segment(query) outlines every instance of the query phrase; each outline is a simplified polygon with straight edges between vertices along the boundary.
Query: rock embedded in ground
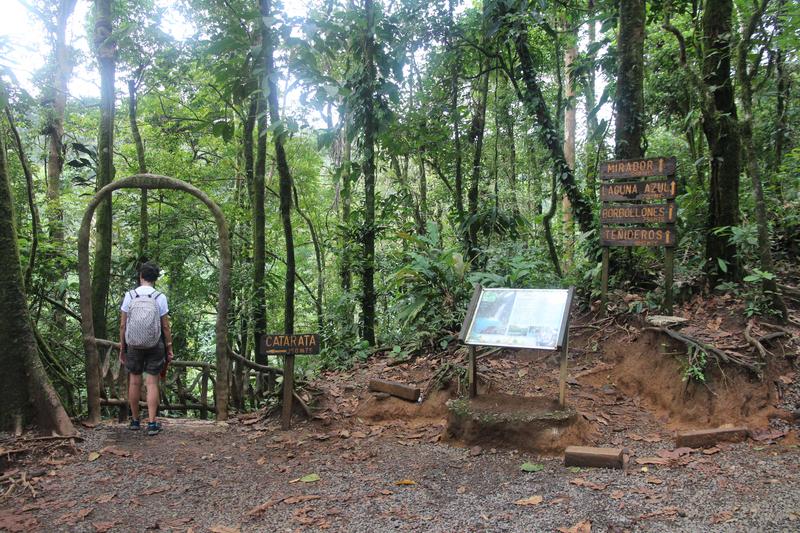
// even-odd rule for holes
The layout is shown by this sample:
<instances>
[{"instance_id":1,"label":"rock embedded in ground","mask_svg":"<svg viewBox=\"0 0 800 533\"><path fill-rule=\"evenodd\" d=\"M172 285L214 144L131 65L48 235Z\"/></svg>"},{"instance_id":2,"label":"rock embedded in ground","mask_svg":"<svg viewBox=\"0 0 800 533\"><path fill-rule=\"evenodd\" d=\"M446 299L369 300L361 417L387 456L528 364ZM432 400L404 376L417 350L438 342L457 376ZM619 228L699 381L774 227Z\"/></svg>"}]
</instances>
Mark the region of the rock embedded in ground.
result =
<instances>
[{"instance_id":1,"label":"rock embedded in ground","mask_svg":"<svg viewBox=\"0 0 800 533\"><path fill-rule=\"evenodd\" d=\"M663 315L651 315L647 317L646 322L651 325L657 327L662 327L666 328L678 326L687 323L688 319L682 317Z\"/></svg>"}]
</instances>

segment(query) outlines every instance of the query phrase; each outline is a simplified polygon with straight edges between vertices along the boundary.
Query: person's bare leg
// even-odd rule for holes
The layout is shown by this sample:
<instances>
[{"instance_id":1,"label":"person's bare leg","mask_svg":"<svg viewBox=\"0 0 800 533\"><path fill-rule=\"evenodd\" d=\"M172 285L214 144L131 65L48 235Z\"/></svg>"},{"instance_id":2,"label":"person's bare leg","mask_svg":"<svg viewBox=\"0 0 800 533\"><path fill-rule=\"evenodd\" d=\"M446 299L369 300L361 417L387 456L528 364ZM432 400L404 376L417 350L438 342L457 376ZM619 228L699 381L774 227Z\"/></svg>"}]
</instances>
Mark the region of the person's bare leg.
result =
<instances>
[{"instance_id":1,"label":"person's bare leg","mask_svg":"<svg viewBox=\"0 0 800 533\"><path fill-rule=\"evenodd\" d=\"M159 401L159 387L158 389L160 375L156 375L146 374L147 401L149 422L156 422L156 418Z\"/></svg>"},{"instance_id":2,"label":"person's bare leg","mask_svg":"<svg viewBox=\"0 0 800 533\"><path fill-rule=\"evenodd\" d=\"M139 409L140 393L142 381L142 375L129 374L129 379L128 396L130 404L132 418L135 420L139 420Z\"/></svg>"}]
</instances>

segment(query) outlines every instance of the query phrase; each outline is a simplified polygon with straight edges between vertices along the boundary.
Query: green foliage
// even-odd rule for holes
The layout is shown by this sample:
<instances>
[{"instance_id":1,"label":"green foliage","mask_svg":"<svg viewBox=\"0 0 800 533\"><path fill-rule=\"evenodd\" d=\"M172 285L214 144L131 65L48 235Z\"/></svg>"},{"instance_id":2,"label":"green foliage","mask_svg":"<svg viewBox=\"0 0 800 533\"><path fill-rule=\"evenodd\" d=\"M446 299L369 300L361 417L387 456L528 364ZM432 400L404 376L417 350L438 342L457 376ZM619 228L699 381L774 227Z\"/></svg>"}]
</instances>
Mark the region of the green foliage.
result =
<instances>
[{"instance_id":1,"label":"green foliage","mask_svg":"<svg viewBox=\"0 0 800 533\"><path fill-rule=\"evenodd\" d=\"M683 381L694 381L698 383L706 383L706 378L705 372L708 361L708 356L707 352L695 346L688 346L687 350L686 359L683 363Z\"/></svg>"},{"instance_id":2,"label":"green foliage","mask_svg":"<svg viewBox=\"0 0 800 533\"><path fill-rule=\"evenodd\" d=\"M420 236L401 232L398 236L409 246L395 254L394 263L399 266L390 281L389 288L394 296L391 325L395 335L401 342L417 347L432 337L440 337L458 330L463 317L465 303L469 298L471 289L466 277L468 266L465 262L458 246L443 246L439 226L428 222L426 233Z\"/></svg>"}]
</instances>

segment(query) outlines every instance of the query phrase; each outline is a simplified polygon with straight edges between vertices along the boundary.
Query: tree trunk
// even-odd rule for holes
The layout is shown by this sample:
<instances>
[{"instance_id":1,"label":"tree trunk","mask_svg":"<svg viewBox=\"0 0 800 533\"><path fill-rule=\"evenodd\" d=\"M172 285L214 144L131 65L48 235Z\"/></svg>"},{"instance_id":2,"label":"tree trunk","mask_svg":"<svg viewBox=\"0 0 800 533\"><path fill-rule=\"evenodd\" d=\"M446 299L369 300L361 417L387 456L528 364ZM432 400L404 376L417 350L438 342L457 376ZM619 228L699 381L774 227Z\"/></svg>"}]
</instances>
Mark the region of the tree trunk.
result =
<instances>
[{"instance_id":1,"label":"tree trunk","mask_svg":"<svg viewBox=\"0 0 800 533\"><path fill-rule=\"evenodd\" d=\"M340 274L342 291L346 294L350 291L352 284L352 276L350 250L351 246L350 231L350 224L352 200L352 145L349 135L350 122L351 118L347 109L343 115L342 139L343 145L342 170L341 177L342 181L341 200L342 205L341 220L344 231L341 242ZM352 315L352 313L348 313L348 323Z\"/></svg>"},{"instance_id":2,"label":"tree trunk","mask_svg":"<svg viewBox=\"0 0 800 533\"><path fill-rule=\"evenodd\" d=\"M454 0L449 0L448 5L449 28L445 35L446 47L453 56L450 71L450 107L449 111L453 129L453 146L455 158L454 164L455 168L454 195L458 224L462 225L464 221L463 186L463 178L460 127L460 114L458 109L460 54L458 47L453 42L453 36L455 29L453 14L454 6Z\"/></svg>"},{"instance_id":3,"label":"tree trunk","mask_svg":"<svg viewBox=\"0 0 800 533\"><path fill-rule=\"evenodd\" d=\"M24 276L24 290L30 290L32 275L35 263L41 230L41 223L38 209L35 202L35 193L32 173L30 167L21 139L10 109L7 105L5 109L11 132L13 136L15 146L26 181L26 188L28 204L31 217L31 236L32 240L28 263Z\"/></svg>"},{"instance_id":4,"label":"tree trunk","mask_svg":"<svg viewBox=\"0 0 800 533\"><path fill-rule=\"evenodd\" d=\"M777 175L781 168L788 131L787 126L790 81L789 73L786 67L786 52L778 45L775 55L775 60L777 80L775 129L775 148L772 172L773 176ZM783 36L785 31L781 18L784 13L785 0L779 0L776 21L776 32L777 36ZM783 185L780 180L776 180L779 199L783 201Z\"/></svg>"},{"instance_id":5,"label":"tree trunk","mask_svg":"<svg viewBox=\"0 0 800 533\"><path fill-rule=\"evenodd\" d=\"M479 64L479 70L484 71L476 81L473 102L473 115L468 138L474 147L471 177L468 191L467 236L467 255L470 262L474 262L478 254L478 225L477 221L479 188L482 168L481 162L485 124L485 117L488 98L489 66L489 60L481 60Z\"/></svg>"},{"instance_id":6,"label":"tree trunk","mask_svg":"<svg viewBox=\"0 0 800 533\"><path fill-rule=\"evenodd\" d=\"M598 123L596 114L592 113L596 105L596 99L595 95L596 85L595 60L596 54L591 50L588 59L589 66L585 94L586 120L587 134L585 146L586 188L589 200L593 202L596 198L597 166L598 162L596 152L598 148L597 136ZM588 45L590 49L596 41L596 26L594 0L588 0L589 21L587 34L588 38ZM602 139L598 142L602 143Z\"/></svg>"},{"instance_id":7,"label":"tree trunk","mask_svg":"<svg viewBox=\"0 0 800 533\"><path fill-rule=\"evenodd\" d=\"M730 241L727 235L717 233L718 228L738 226L739 222L740 139L731 73L732 0L707 0L702 18L703 36L703 81L712 97L713 109L707 110L704 122L704 129L710 150L711 172L709 187L709 211L706 253L709 281L713 287L720 280L738 280L740 276L736 245Z\"/></svg>"},{"instance_id":8,"label":"tree trunk","mask_svg":"<svg viewBox=\"0 0 800 533\"><path fill-rule=\"evenodd\" d=\"M566 161L558 132L553 123L542 92L537 80L532 56L529 49L527 28L518 22L515 31L515 46L521 63L524 85L523 102L528 113L535 118L539 128L539 132L542 143L546 146L555 165L560 185L571 202L574 215L581 232L588 232L594 229L594 222L590 205L584 199L578 187L573 173Z\"/></svg>"},{"instance_id":9,"label":"tree trunk","mask_svg":"<svg viewBox=\"0 0 800 533\"><path fill-rule=\"evenodd\" d=\"M264 49L265 78L268 86L267 97L270 121L273 129L272 134L274 142L279 181L280 210L286 248L286 274L284 296L284 330L287 335L294 332L294 309L295 275L296 271L291 218L292 202L292 180L284 147L286 134L284 128L280 127L280 122L278 98L278 91L273 60L274 43L271 27L265 23L262 27L262 38ZM271 0L261 0L261 9L262 19L268 19L271 15Z\"/></svg>"},{"instance_id":10,"label":"tree trunk","mask_svg":"<svg viewBox=\"0 0 800 533\"><path fill-rule=\"evenodd\" d=\"M66 42L66 25L78 0L60 0L57 21L55 28L53 56L54 66L51 89L51 96L47 98L50 108L47 113L48 121L45 129L48 135L47 186L48 220L50 239L57 248L57 255L61 256L64 238L63 213L60 201L61 179L63 169L65 150L63 145L64 121L69 80L71 76L73 64L69 55L70 50Z\"/></svg>"},{"instance_id":11,"label":"tree trunk","mask_svg":"<svg viewBox=\"0 0 800 533\"><path fill-rule=\"evenodd\" d=\"M762 0L761 5L756 9L743 29L739 40L736 69L743 111L743 117L740 123L741 138L745 156L746 170L752 184L758 235L758 248L761 271L775 274L774 265L770 248L770 241L767 217L767 212L762 185L762 179L753 137L753 96L752 81L759 65L749 66L748 61L753 35L766 7L768 0ZM779 313L782 319L788 318L788 311L775 279L762 278L762 286L765 294L770 297L773 309Z\"/></svg>"},{"instance_id":12,"label":"tree trunk","mask_svg":"<svg viewBox=\"0 0 800 533\"><path fill-rule=\"evenodd\" d=\"M112 33L112 0L95 0L95 24L94 39L95 51L99 65L101 80L100 124L98 142L98 167L96 185L96 191L112 182L114 177L113 155L114 133L115 90L114 84L117 48ZM108 338L106 314L110 280L112 237L112 211L110 197L98 209L96 225L95 258L92 285L92 312L96 335L100 338Z\"/></svg>"},{"instance_id":13,"label":"tree trunk","mask_svg":"<svg viewBox=\"0 0 800 533\"><path fill-rule=\"evenodd\" d=\"M575 78L572 72L572 67L577 55L576 39L577 35L570 33L567 37L570 42L564 54L564 69L566 81L565 93L566 105L564 119L564 153L566 162L574 174L576 161L576 110L575 87ZM564 243L564 267L567 272L571 269L574 251L574 227L571 204L566 194L562 199L562 218L563 230L565 238Z\"/></svg>"},{"instance_id":14,"label":"tree trunk","mask_svg":"<svg viewBox=\"0 0 800 533\"><path fill-rule=\"evenodd\" d=\"M363 51L364 69L365 74L360 88L364 119L363 164L365 200L364 228L363 233L362 286L363 338L373 347L376 341L375 328L375 313L376 297L374 283L375 259L375 191L376 173L375 150L377 131L377 124L374 108L374 96L376 76L374 31L375 23L375 10L373 0L364 0L364 9L366 21L366 32Z\"/></svg>"},{"instance_id":15,"label":"tree trunk","mask_svg":"<svg viewBox=\"0 0 800 533\"><path fill-rule=\"evenodd\" d=\"M132 137L136 148L138 173L143 174L149 173L146 165L144 144L138 127L137 118L137 83L135 79L128 80L129 103L129 119ZM147 202L148 194L146 189L140 190L140 209L138 255L138 259L140 263L148 261L148 209Z\"/></svg>"},{"instance_id":16,"label":"tree trunk","mask_svg":"<svg viewBox=\"0 0 800 533\"><path fill-rule=\"evenodd\" d=\"M314 224L311 218L301 209L297 189L293 186L293 195L295 208L301 217L307 224L311 236L315 254L315 258L317 269L317 292L314 300L317 317L317 322L318 330L322 331L324 327L323 300L324 292L324 257L320 240Z\"/></svg>"},{"instance_id":17,"label":"tree trunk","mask_svg":"<svg viewBox=\"0 0 800 533\"><path fill-rule=\"evenodd\" d=\"M0 374L0 429L20 432L31 420L35 420L42 430L63 435L75 434L75 430L46 374L38 353L36 340L30 319L21 270L12 198L7 167L5 141L0 135L0 248L4 253L0 254L0 306L5 310L0 317L0 364L4 370Z\"/></svg>"},{"instance_id":18,"label":"tree trunk","mask_svg":"<svg viewBox=\"0 0 800 533\"><path fill-rule=\"evenodd\" d=\"M642 143L643 125L642 117L644 109L643 88L644 71L643 50L645 31L645 0L620 0L619 7L618 54L617 88L615 99L616 117L615 140L615 159L633 159L643 157Z\"/></svg>"},{"instance_id":19,"label":"tree trunk","mask_svg":"<svg viewBox=\"0 0 800 533\"><path fill-rule=\"evenodd\" d=\"M257 136L251 193L251 206L253 217L253 321L256 362L260 364L266 364L266 356L260 353L261 342L267 328L266 309L266 293L264 285L265 269L265 192L268 124L267 120L268 108L266 92L271 91L274 84L267 84L267 78L270 72L265 70L261 72L259 87L261 91L256 100L255 120L257 124ZM266 69L267 59L266 55L271 52L271 47L267 42L267 31L263 27L263 22L259 39L263 48L257 60L261 62L261 68ZM264 6L262 0L260 5L263 13Z\"/></svg>"}]
</instances>

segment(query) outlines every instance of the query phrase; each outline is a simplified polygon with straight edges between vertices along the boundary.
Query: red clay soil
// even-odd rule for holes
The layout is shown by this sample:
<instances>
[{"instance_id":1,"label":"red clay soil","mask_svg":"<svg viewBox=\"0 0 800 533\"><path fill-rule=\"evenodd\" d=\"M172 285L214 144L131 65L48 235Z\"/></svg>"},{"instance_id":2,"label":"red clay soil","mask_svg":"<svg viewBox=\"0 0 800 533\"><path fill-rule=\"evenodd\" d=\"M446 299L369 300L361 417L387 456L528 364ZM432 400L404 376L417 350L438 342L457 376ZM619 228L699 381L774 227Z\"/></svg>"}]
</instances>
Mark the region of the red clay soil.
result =
<instances>
[{"instance_id":1,"label":"red clay soil","mask_svg":"<svg viewBox=\"0 0 800 533\"><path fill-rule=\"evenodd\" d=\"M611 367L604 367L578 380L582 383L597 387L609 385L617 388L630 397L640 397L649 411L672 429L720 426L726 424L760 427L768 425L770 418L782 416L782 412L774 406L776 401L775 385L768 379L760 380L744 369L712 367L708 373L706 385L682 379L682 363L676 353L681 353L684 346L662 334L646 331L631 341L615 340L606 343L603 348L604 360Z\"/></svg>"}]
</instances>

